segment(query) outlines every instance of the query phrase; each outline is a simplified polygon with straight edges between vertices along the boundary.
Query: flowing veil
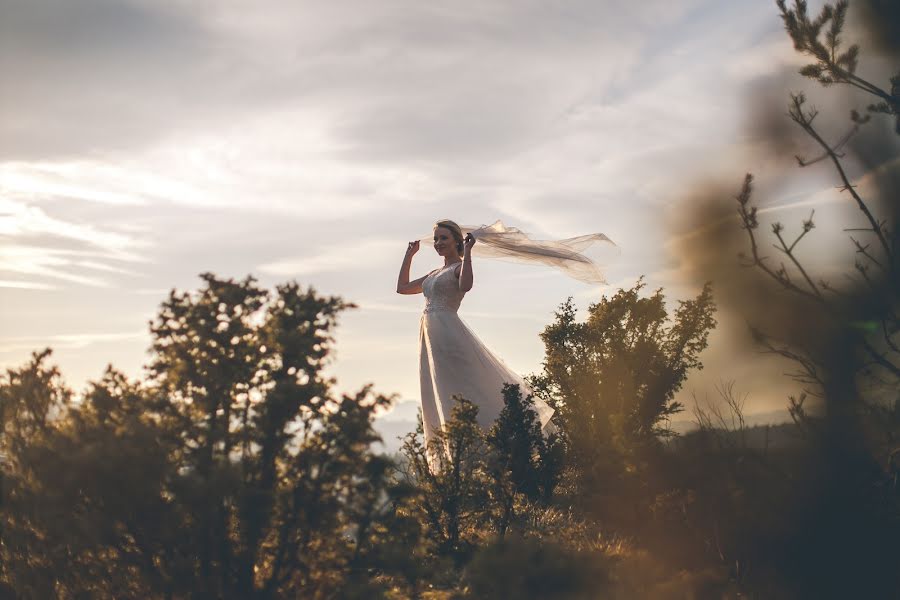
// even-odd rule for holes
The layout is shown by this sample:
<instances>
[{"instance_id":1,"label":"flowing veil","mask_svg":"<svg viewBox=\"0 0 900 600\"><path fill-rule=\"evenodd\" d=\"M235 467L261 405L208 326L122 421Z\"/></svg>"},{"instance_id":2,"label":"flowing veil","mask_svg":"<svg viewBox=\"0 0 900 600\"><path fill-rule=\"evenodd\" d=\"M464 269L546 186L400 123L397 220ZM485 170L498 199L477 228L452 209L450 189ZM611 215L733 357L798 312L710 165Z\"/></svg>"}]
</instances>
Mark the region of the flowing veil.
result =
<instances>
[{"instance_id":1,"label":"flowing veil","mask_svg":"<svg viewBox=\"0 0 900 600\"><path fill-rule=\"evenodd\" d=\"M538 263L557 268L569 276L589 284L605 284L606 280L600 266L583 252L596 243L615 245L607 236L601 233L590 234L559 240L534 240L517 228L506 226L499 220L491 225L472 227L461 226L463 235L471 233L477 242L473 248L473 255L478 257L504 259L522 263ZM432 235L421 238L423 242L431 243Z\"/></svg>"}]
</instances>

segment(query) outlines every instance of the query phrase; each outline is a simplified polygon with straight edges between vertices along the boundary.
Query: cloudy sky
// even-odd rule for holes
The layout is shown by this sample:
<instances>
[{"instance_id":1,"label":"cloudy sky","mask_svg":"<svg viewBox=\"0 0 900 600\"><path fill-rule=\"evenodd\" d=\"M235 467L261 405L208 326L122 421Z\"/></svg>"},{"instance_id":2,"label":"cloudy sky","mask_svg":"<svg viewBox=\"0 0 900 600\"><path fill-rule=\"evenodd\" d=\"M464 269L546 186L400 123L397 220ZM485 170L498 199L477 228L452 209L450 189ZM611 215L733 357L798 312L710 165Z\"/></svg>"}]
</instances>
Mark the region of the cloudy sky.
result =
<instances>
[{"instance_id":1,"label":"cloudy sky","mask_svg":"<svg viewBox=\"0 0 900 600\"><path fill-rule=\"evenodd\" d=\"M372 380L378 389L412 401L418 397L416 342L422 298L394 294L396 274L408 240L426 235L439 217L473 225L500 220L547 239L602 231L618 243L618 255L608 268L609 287L593 288L544 269L485 261L476 265L476 284L461 315L504 360L521 373L538 371L543 352L538 334L567 295L583 306L645 275L650 289L662 286L674 300L697 290L673 250L686 191L696 182L723 177L737 188L745 170L766 169L747 124L748 96L797 60L772 2L757 0L458 1L449 3L411 1L63 0L0 0L0 367L19 366L33 349L51 346L68 382L79 388L110 363L138 376L149 342L147 323L170 288L195 289L204 270L237 278L251 273L267 286L293 278L360 304L342 319L334 372L345 390ZM795 203L833 184L808 178L772 202ZM414 274L429 271L439 260L425 246L413 265ZM783 405L783 398L758 397L758 411ZM703 393L709 382L697 378L686 387Z\"/></svg>"}]
</instances>

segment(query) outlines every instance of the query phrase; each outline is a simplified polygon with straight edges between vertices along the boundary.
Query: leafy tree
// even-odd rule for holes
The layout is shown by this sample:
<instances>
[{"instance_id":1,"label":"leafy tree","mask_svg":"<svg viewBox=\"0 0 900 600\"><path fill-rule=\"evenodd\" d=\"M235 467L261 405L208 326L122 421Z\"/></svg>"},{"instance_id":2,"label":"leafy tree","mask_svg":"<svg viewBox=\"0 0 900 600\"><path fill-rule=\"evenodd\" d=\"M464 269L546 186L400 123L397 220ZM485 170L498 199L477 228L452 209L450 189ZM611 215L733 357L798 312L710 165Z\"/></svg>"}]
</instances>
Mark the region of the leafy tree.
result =
<instances>
[{"instance_id":1,"label":"leafy tree","mask_svg":"<svg viewBox=\"0 0 900 600\"><path fill-rule=\"evenodd\" d=\"M48 350L33 353L31 360L20 369L8 369L0 382L0 416L2 420L2 494L0 532L0 570L3 582L18 594L27 597L53 597L58 569L63 569L68 558L66 549L58 544L45 544L45 529L36 525L42 516L41 507L46 505L41 488L31 484L37 465L34 447L40 447L53 432L53 416L65 413L71 403L72 393L64 384L58 369L45 364L52 351ZM56 514L55 524L64 527L59 521L60 507L54 507ZM35 548L43 548L44 552L35 552Z\"/></svg>"},{"instance_id":2,"label":"leafy tree","mask_svg":"<svg viewBox=\"0 0 900 600\"><path fill-rule=\"evenodd\" d=\"M420 417L418 429L405 437L402 449L406 462L406 479L418 489L417 506L425 521L427 534L437 553L453 556L460 565L477 545L477 540L481 535L480 527L490 521L490 479L486 462L487 447L484 433L477 421L478 407L467 399L455 397L456 404L449 420L426 445L423 440L423 429Z\"/></svg>"},{"instance_id":3,"label":"leafy tree","mask_svg":"<svg viewBox=\"0 0 900 600\"><path fill-rule=\"evenodd\" d=\"M545 345L544 371L532 379L533 388L555 408L569 459L583 483L594 489L613 489L626 471L633 472L650 451L659 448L659 436L672 435L666 426L667 418L683 409L674 397L692 368L703 368L698 355L706 347L709 332L715 325L711 288L708 284L695 299L681 302L671 318L666 310L661 289L645 299L639 295L645 284L640 280L635 286L589 306L586 322L578 322L571 298L560 307L555 320L541 335Z\"/></svg>"},{"instance_id":4,"label":"leafy tree","mask_svg":"<svg viewBox=\"0 0 900 600\"><path fill-rule=\"evenodd\" d=\"M405 478L417 491L415 508L426 526L432 562L448 556L457 568L467 564L475 551L497 539L502 540L514 525L527 529L523 522L540 511L533 501L541 499L548 502L558 479L561 466L561 447L554 434L547 441L543 438L531 396L523 399L518 385L504 385L505 406L491 430L487 434L477 422L478 407L464 398L456 397L451 419L424 445L421 419L418 429L405 438L402 450L405 461Z\"/></svg>"},{"instance_id":5,"label":"leafy tree","mask_svg":"<svg viewBox=\"0 0 900 600\"><path fill-rule=\"evenodd\" d=\"M549 501L559 480L563 463L563 447L557 433L550 433L545 439L537 415L533 408L534 404L532 395L523 398L519 385L506 384L503 389L504 407L487 436L487 442L496 454L499 467L508 473L517 492L523 494L531 500Z\"/></svg>"},{"instance_id":6,"label":"leafy tree","mask_svg":"<svg viewBox=\"0 0 900 600\"><path fill-rule=\"evenodd\" d=\"M48 430L53 416L63 414L71 401L72 393L63 383L61 375L57 368L44 366L45 361L52 353L50 349L46 349L41 352L33 352L31 361L22 369L14 370L7 370L0 389L0 420L4 442L8 447L22 444Z\"/></svg>"},{"instance_id":7,"label":"leafy tree","mask_svg":"<svg viewBox=\"0 0 900 600\"><path fill-rule=\"evenodd\" d=\"M141 594L143 579L155 576L154 564L146 562L139 548L159 539L160 514L166 512L159 499L159 484L166 469L166 455L155 442L155 430L140 415L139 391L120 374L109 368L100 382L93 384L79 402L61 401L73 396L60 379L56 368L44 365L50 351L43 351L22 369L8 371L0 390L8 407L20 401L32 407L25 411L14 411L3 444L7 459L1 511L3 543L0 549L4 581L22 597L134 597ZM38 430L30 427L35 422L43 423Z\"/></svg>"},{"instance_id":8,"label":"leafy tree","mask_svg":"<svg viewBox=\"0 0 900 600\"><path fill-rule=\"evenodd\" d=\"M9 457L2 509L2 579L23 597L180 598L372 597L381 594L393 578L409 579L409 567L391 548L417 539L417 529L401 512L409 488L394 481L392 462L369 451L377 438L371 424L376 410L391 401L366 387L354 394L335 397L330 379L323 377L338 313L350 306L337 298L322 297L293 283L279 286L273 294L259 288L251 278L238 282L205 274L205 287L195 293L171 293L151 327L154 352L148 381L135 384L111 369L76 403L67 402L71 394L59 381L56 370L44 366L45 353L21 370L10 371L0 387L5 425L3 448Z\"/></svg>"}]
</instances>

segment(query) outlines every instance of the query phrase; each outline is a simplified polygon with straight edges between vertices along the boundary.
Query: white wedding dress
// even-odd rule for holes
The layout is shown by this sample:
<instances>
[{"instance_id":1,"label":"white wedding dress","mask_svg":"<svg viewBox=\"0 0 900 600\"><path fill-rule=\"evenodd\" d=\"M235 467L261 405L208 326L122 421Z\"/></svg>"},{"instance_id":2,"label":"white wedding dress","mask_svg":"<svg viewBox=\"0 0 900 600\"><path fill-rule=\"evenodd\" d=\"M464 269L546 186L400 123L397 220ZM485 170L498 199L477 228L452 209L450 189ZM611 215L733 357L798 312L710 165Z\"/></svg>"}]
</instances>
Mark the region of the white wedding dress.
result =
<instances>
[{"instance_id":1,"label":"white wedding dress","mask_svg":"<svg viewBox=\"0 0 900 600\"><path fill-rule=\"evenodd\" d=\"M465 293L460 290L456 270L462 263L456 263L431 272L422 283L426 304L421 320L419 349L422 416L426 445L451 418L454 405L453 395L459 395L479 407L478 422L485 429L489 429L505 406L502 391L504 383L519 384L524 397L532 393L526 383L497 357L492 354L460 318L457 313ZM543 429L548 423L554 410L536 397L534 407Z\"/></svg>"}]
</instances>

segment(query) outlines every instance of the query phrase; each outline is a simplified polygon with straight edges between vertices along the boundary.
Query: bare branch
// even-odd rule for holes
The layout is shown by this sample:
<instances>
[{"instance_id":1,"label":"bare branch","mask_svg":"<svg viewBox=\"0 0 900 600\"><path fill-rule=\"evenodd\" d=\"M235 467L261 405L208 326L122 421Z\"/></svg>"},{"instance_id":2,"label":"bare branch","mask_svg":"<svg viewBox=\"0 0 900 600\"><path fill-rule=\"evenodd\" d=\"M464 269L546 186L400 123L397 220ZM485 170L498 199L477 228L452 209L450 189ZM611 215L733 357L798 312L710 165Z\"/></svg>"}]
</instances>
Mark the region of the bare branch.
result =
<instances>
[{"instance_id":1,"label":"bare branch","mask_svg":"<svg viewBox=\"0 0 900 600\"><path fill-rule=\"evenodd\" d=\"M873 256L867 251L870 245L871 244L867 244L863 245L857 240L851 236L850 237L851 241L853 242L857 249L857 253L861 254L867 258L876 265L881 268L884 268L882 264Z\"/></svg>"},{"instance_id":2,"label":"bare branch","mask_svg":"<svg viewBox=\"0 0 900 600\"><path fill-rule=\"evenodd\" d=\"M878 238L888 259L892 273L895 268L890 246L887 241L880 223L874 217L865 201L861 198L847 176L840 159L834 150L819 134L812 125L811 113L804 111L803 106L805 99L802 94L791 94L792 106L789 112L791 118L821 146L824 151L831 159L843 184L843 190L849 192L855 201L858 207L870 224L872 230Z\"/></svg>"},{"instance_id":3,"label":"bare branch","mask_svg":"<svg viewBox=\"0 0 900 600\"><path fill-rule=\"evenodd\" d=\"M793 249L800 240L810 231L815 227L812 220L812 213L808 220L803 222L803 230L794 241L792 244L788 245L783 238L781 234L783 227L780 223L773 224L773 232L776 236L781 246L774 246L780 251L787 255L806 281L808 285L816 296L821 296L821 292L812 280L802 265L793 253ZM782 264L781 272L785 279L789 280L786 270Z\"/></svg>"}]
</instances>

